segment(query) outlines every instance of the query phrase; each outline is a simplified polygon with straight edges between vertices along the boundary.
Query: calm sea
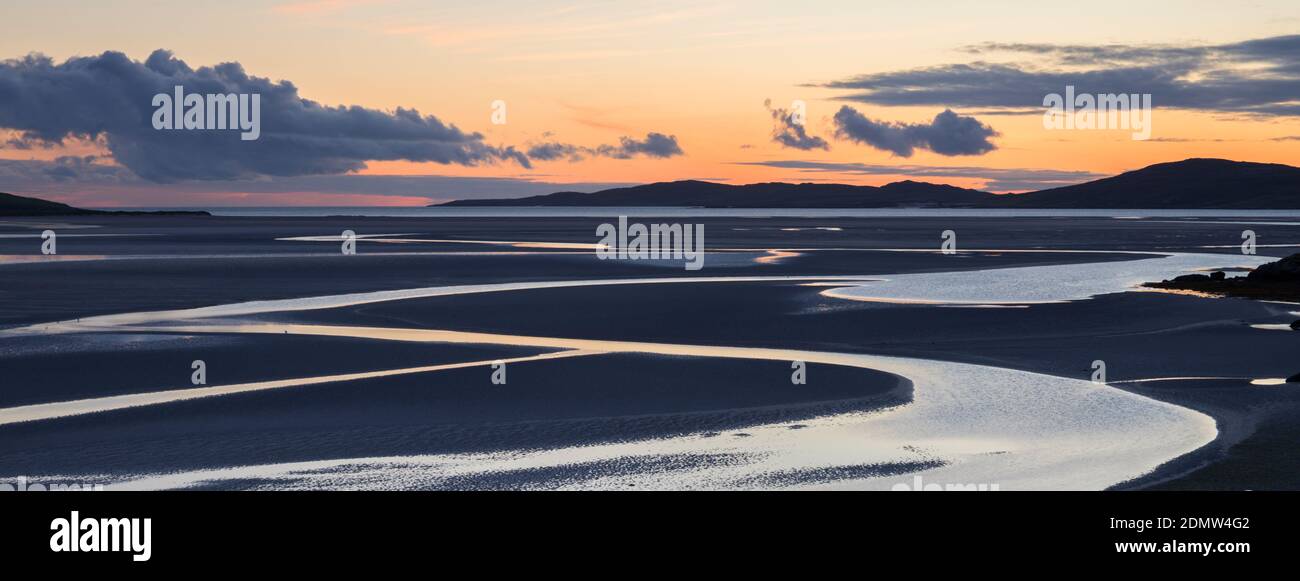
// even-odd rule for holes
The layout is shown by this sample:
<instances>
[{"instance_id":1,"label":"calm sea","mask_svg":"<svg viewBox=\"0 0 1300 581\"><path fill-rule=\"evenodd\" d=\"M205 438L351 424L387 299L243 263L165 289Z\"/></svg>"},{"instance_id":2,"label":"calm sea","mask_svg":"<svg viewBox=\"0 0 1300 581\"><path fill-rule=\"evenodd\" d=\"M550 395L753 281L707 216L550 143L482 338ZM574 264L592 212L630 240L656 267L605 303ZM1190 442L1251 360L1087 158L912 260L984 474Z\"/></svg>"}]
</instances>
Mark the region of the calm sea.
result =
<instances>
[{"instance_id":1,"label":"calm sea","mask_svg":"<svg viewBox=\"0 0 1300 581\"><path fill-rule=\"evenodd\" d=\"M112 208L147 210L203 210L219 216L293 217L350 216L387 217L600 217L619 216L757 218L780 217L805 218L907 217L1108 217L1118 218L1169 217L1225 217L1300 218L1300 209L1284 210L1162 209L983 209L889 208L849 209L783 209L642 207L327 207L180 207L158 208Z\"/></svg>"}]
</instances>

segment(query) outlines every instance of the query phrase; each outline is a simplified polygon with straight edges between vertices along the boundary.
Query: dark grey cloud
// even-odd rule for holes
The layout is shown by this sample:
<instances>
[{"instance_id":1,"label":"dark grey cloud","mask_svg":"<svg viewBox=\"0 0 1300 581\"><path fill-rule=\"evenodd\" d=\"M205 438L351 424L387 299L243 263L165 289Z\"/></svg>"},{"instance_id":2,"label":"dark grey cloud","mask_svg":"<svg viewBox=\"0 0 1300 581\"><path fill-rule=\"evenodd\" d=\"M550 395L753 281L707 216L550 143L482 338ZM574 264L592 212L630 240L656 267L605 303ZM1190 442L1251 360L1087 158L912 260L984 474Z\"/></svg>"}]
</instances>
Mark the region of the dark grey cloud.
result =
<instances>
[{"instance_id":1,"label":"dark grey cloud","mask_svg":"<svg viewBox=\"0 0 1300 581\"><path fill-rule=\"evenodd\" d=\"M94 154L84 156L60 156L51 161L0 159L0 188L9 193L21 193L29 188L53 184L78 183L128 184L141 182L140 178L123 167L106 163Z\"/></svg>"},{"instance_id":2,"label":"dark grey cloud","mask_svg":"<svg viewBox=\"0 0 1300 581\"><path fill-rule=\"evenodd\" d=\"M1083 66L1093 66L1117 64L1167 64L1173 62L1189 63L1199 66L1203 64L1222 66L1247 63L1259 63L1267 66L1294 70L1295 60L1300 53L1300 35L1286 35L1215 45L1126 44L1087 45L1070 45L1039 43L986 43L964 47L967 52L978 54L1015 53L1050 57L1061 64Z\"/></svg>"},{"instance_id":3,"label":"dark grey cloud","mask_svg":"<svg viewBox=\"0 0 1300 581\"><path fill-rule=\"evenodd\" d=\"M581 146L558 142L548 142L532 145L527 150L527 156L532 159L546 161L561 159L577 161L590 157L605 157L617 159L630 159L637 156L656 158L667 158L684 154L675 136L650 131L642 141L628 136L621 137L618 145L605 144L594 147Z\"/></svg>"},{"instance_id":4,"label":"dark grey cloud","mask_svg":"<svg viewBox=\"0 0 1300 581\"><path fill-rule=\"evenodd\" d=\"M1168 105L1178 84L1177 78L1191 70L1154 70L1143 68L1116 68L1092 71L1052 71L1024 70L1018 65L977 62L969 64L955 64L860 76L827 84L827 87L856 90L841 99L888 106L917 106L996 107L1034 109L1041 115L1044 96L1051 93L1062 93L1067 85L1074 85L1077 93L1153 93L1153 100L1161 105Z\"/></svg>"},{"instance_id":5,"label":"dark grey cloud","mask_svg":"<svg viewBox=\"0 0 1300 581\"><path fill-rule=\"evenodd\" d=\"M981 55L1004 53L1029 58L1030 62L1000 63L981 61L866 74L826 83L821 86L849 91L842 99L879 105L910 106L917 105L974 108L1042 109L1044 95L1062 92L1067 84L1076 87L1076 93L1105 94L1131 93L1150 94L1156 107L1281 116L1300 115L1300 106L1294 97L1300 93L1300 34L1217 45L1174 46L1168 45L1075 45L990 43L966 48Z\"/></svg>"},{"instance_id":6,"label":"dark grey cloud","mask_svg":"<svg viewBox=\"0 0 1300 581\"><path fill-rule=\"evenodd\" d=\"M963 178L984 180L984 189L1000 192L1016 192L1049 188L1075 184L1100 178L1107 175L1084 171L1013 168L994 168L963 166L884 165L874 164L792 160L777 160L756 162L737 162L738 165L751 165L795 170L804 173L823 173L873 175L900 175L918 178Z\"/></svg>"},{"instance_id":7,"label":"dark grey cloud","mask_svg":"<svg viewBox=\"0 0 1300 581\"><path fill-rule=\"evenodd\" d=\"M1034 108L1015 109L1009 108L1001 108L983 109L971 111L966 111L972 116L1011 116L1035 114L1036 115L1042 115L1044 111L1042 107Z\"/></svg>"},{"instance_id":8,"label":"dark grey cloud","mask_svg":"<svg viewBox=\"0 0 1300 581\"><path fill-rule=\"evenodd\" d=\"M640 155L655 158L667 158L684 154L675 136L652 132L647 134L645 140L638 140L628 137L622 137L618 145L603 145L596 148L597 154L602 156L625 159Z\"/></svg>"},{"instance_id":9,"label":"dark grey cloud","mask_svg":"<svg viewBox=\"0 0 1300 581\"><path fill-rule=\"evenodd\" d=\"M28 139L20 136L6 139L0 149L30 150L39 147L51 147L55 144L50 144L32 139Z\"/></svg>"},{"instance_id":10,"label":"dark grey cloud","mask_svg":"<svg viewBox=\"0 0 1300 581\"><path fill-rule=\"evenodd\" d=\"M83 156L61 156L56 158L44 170L45 175L56 181L73 181L82 179L88 174L117 179L118 171L96 164L98 156L90 155Z\"/></svg>"},{"instance_id":11,"label":"dark grey cloud","mask_svg":"<svg viewBox=\"0 0 1300 581\"><path fill-rule=\"evenodd\" d=\"M840 139L852 141L890 152L901 157L910 157L916 148L926 149L938 154L947 156L968 155L982 155L997 148L989 139L999 134L994 129L972 117L959 115L950 110L945 110L937 115L930 123L911 123L874 121L846 104L834 115L835 136Z\"/></svg>"},{"instance_id":12,"label":"dark grey cloud","mask_svg":"<svg viewBox=\"0 0 1300 581\"><path fill-rule=\"evenodd\" d=\"M772 108L770 99L765 101L764 105L769 112L774 122L774 127L772 133L772 139L785 147L808 151L814 149L829 150L829 145L825 139L807 134L805 123L796 123L793 115L789 110L782 108Z\"/></svg>"},{"instance_id":13,"label":"dark grey cloud","mask_svg":"<svg viewBox=\"0 0 1300 581\"><path fill-rule=\"evenodd\" d=\"M238 62L194 69L165 50L155 51L142 63L112 51L96 56L71 58L60 64L43 55L0 61L0 127L22 133L12 146L20 147L61 142L68 138L102 140L116 161L144 179L159 182L193 179L222 180L269 176L337 174L362 169L368 160L403 160L446 164L473 165L511 161L528 168L528 157L513 148L488 145L481 134L464 131L433 116L402 108L389 112L355 106L327 106L301 97L293 83L249 76ZM261 94L261 137L254 141L241 140L238 131L180 131L154 130L151 120L153 95L172 92L178 84L188 93L214 94L247 93Z\"/></svg>"},{"instance_id":14,"label":"dark grey cloud","mask_svg":"<svg viewBox=\"0 0 1300 581\"><path fill-rule=\"evenodd\" d=\"M1144 45L1111 44L1107 45L1062 45L1042 43L1007 43L990 42L964 47L965 52L983 55L988 54L1013 53L1047 55L1052 57L1061 64L1091 66L1101 64L1134 63L1163 63L1171 61L1193 61L1202 59L1211 54L1213 49L1203 46Z\"/></svg>"},{"instance_id":15,"label":"dark grey cloud","mask_svg":"<svg viewBox=\"0 0 1300 581\"><path fill-rule=\"evenodd\" d=\"M567 158L571 161L580 161L586 149L575 145L556 142L548 142L534 145L528 148L526 153L532 159L542 161L550 161L558 159Z\"/></svg>"}]
</instances>

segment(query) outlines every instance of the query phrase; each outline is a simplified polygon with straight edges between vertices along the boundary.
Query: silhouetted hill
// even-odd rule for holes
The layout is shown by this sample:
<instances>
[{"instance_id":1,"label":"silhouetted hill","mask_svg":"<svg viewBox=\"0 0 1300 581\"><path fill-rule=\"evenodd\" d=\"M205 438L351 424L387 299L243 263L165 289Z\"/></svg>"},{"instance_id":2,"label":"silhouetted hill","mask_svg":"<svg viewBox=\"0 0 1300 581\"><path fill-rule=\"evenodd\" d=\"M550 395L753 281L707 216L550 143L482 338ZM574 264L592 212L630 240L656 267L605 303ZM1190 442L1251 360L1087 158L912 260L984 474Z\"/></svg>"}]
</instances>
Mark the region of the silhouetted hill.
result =
<instances>
[{"instance_id":1,"label":"silhouetted hill","mask_svg":"<svg viewBox=\"0 0 1300 581\"><path fill-rule=\"evenodd\" d=\"M0 192L0 217L47 216L98 215L211 215L204 211L107 211L82 209L56 202L21 196Z\"/></svg>"},{"instance_id":2,"label":"silhouetted hill","mask_svg":"<svg viewBox=\"0 0 1300 581\"><path fill-rule=\"evenodd\" d=\"M1086 183L1022 194L998 195L974 190L907 180L879 187L836 184L788 183L733 185L699 181L664 182L605 190L593 193L566 192L512 199L456 200L443 206L544 206L762 208L871 208L896 207L992 208L1207 209L1300 209L1300 168L1279 164L1268 164L1212 159L1190 159L1159 164Z\"/></svg>"},{"instance_id":3,"label":"silhouetted hill","mask_svg":"<svg viewBox=\"0 0 1300 581\"><path fill-rule=\"evenodd\" d=\"M692 180L672 182L665 182L605 190L593 193L565 192L514 199L460 200L443 204L449 206L524 206L671 207L746 208L787 208L804 207L827 208L933 207L983 207L995 203L998 196L980 191L913 181L895 182L882 187L835 184L813 184L764 183L745 185L732 185Z\"/></svg>"},{"instance_id":4,"label":"silhouetted hill","mask_svg":"<svg viewBox=\"0 0 1300 581\"><path fill-rule=\"evenodd\" d=\"M1006 200L1016 207L1051 208L1122 208L1289 209L1300 208L1300 168L1279 164L1267 164L1213 159L1195 158L1177 162L1163 163L1111 177L1080 184L1018 195Z\"/></svg>"},{"instance_id":5,"label":"silhouetted hill","mask_svg":"<svg viewBox=\"0 0 1300 581\"><path fill-rule=\"evenodd\" d=\"M78 209L65 204L38 199L25 197L0 192L0 216L36 216L59 215L82 215L95 214L95 211Z\"/></svg>"}]
</instances>

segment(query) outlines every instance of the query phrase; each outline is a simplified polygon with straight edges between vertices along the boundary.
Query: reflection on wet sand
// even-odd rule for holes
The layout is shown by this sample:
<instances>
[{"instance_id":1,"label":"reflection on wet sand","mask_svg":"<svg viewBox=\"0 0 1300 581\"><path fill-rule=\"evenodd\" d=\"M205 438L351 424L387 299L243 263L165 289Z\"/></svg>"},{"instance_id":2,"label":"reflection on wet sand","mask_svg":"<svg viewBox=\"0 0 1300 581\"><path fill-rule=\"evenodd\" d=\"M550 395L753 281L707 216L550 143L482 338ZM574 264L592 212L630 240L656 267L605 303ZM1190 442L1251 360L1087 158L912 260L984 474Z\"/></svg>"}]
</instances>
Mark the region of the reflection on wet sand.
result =
<instances>
[{"instance_id":1,"label":"reflection on wet sand","mask_svg":"<svg viewBox=\"0 0 1300 581\"><path fill-rule=\"evenodd\" d=\"M269 381L220 386L184 388L70 401L40 404L0 409L0 425L24 422L37 421L189 400L258 391L422 373L491 365L495 362L516 363L589 355L594 352L578 351L562 351L531 356L491 361L477 361L365 372Z\"/></svg>"},{"instance_id":2,"label":"reflection on wet sand","mask_svg":"<svg viewBox=\"0 0 1300 581\"><path fill-rule=\"evenodd\" d=\"M913 403L881 412L837 414L804 422L804 429L789 430L779 426L759 426L746 430L748 438L719 440L693 436L510 454L508 458L482 456L475 465L458 464L460 470L490 471L667 454L738 454L736 462L679 472L638 474L639 486L674 488L756 487L754 474L823 470L851 466L881 466L926 461L926 480L996 482L1004 489L1102 488L1145 474L1167 460L1211 442L1216 433L1213 420L1197 412L1084 381L977 365L835 352L542 337L421 329L260 323L256 324L214 322L172 326L122 328L133 332L294 334L383 340L483 344L571 350L560 353L637 353L669 356L712 357L808 362L879 370L906 378L915 386ZM404 480L403 470L430 470L432 464L444 468L454 459L435 456L381 461L395 483ZM888 489L894 484L894 476L861 476L824 486ZM226 475L263 477L298 468L285 465L236 469ZM592 478L574 480L568 485L579 488L605 488L616 482ZM343 469L311 481L308 487L328 487L348 472ZM187 476L171 475L154 482L181 486ZM198 480L227 477L204 471L190 476ZM93 409L92 402L77 402L73 409Z\"/></svg>"},{"instance_id":3,"label":"reflection on wet sand","mask_svg":"<svg viewBox=\"0 0 1300 581\"><path fill-rule=\"evenodd\" d=\"M279 300L257 301L182 310L111 315L5 330L0 336L63 332L252 333L313 335L377 340L510 345L563 351L517 359L525 361L599 353L638 353L672 357L710 357L819 363L878 370L904 378L914 386L912 403L883 411L837 414L806 421L798 431L775 425L748 427L745 438L724 439L689 436L492 455L343 459L322 464L316 475L302 475L303 463L227 468L168 475L141 475L127 487L188 486L211 479L290 476L306 488L367 486L349 479L350 467L366 464L369 482L409 483L413 477L433 471L471 473L569 466L582 462L626 461L665 456L727 456L732 462L694 464L689 470L642 470L630 476L575 475L565 486L577 488L619 488L630 480L645 488L724 488L778 486L755 481L755 475L841 470L853 475L822 486L889 489L897 477L861 468L899 465L916 466L929 482L995 482L1003 489L1100 489L1147 474L1163 463L1210 443L1217 433L1213 420L1201 413L1087 381L979 365L840 352L579 339L438 330L241 322L230 318L467 294L619 285L772 282L834 283L841 286L824 292L893 289L894 299L956 303L1004 290L1008 278L1044 282L1010 295L1019 299L1070 298L1123 290L1132 276L1150 280L1152 272L1204 266L1211 260L1243 259L1218 255L1180 255L1127 262L891 276L890 282L861 276L688 277L529 282L446 286ZM100 398L0 410L0 418L27 421L250 391L482 365L485 361L444 365ZM1083 270L1087 277L1052 278L1059 268Z\"/></svg>"}]
</instances>

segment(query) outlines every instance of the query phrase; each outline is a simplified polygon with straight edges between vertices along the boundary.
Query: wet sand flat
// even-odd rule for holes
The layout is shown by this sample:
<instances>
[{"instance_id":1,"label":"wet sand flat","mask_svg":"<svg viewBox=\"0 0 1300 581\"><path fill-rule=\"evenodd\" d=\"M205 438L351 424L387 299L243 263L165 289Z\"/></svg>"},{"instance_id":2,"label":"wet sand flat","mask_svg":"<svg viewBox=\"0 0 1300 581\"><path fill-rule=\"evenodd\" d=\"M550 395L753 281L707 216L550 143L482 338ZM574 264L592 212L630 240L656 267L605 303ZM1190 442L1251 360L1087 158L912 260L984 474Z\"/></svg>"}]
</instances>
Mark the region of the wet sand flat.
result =
<instances>
[{"instance_id":1,"label":"wet sand flat","mask_svg":"<svg viewBox=\"0 0 1300 581\"><path fill-rule=\"evenodd\" d=\"M187 389L192 359L209 361L211 385L254 383L536 356L557 348L132 328L76 328L97 316L381 291L455 286L580 281L570 286L397 300L302 311L273 310L194 324L345 325L631 342L827 352L962 364L1059 378L1084 394L1094 361L1105 361L1110 384L1097 393L1124 393L1214 419L1213 440L1112 485L1122 487L1295 488L1296 457L1282 449L1298 400L1289 387L1260 388L1250 381L1290 375L1298 334L1251 327L1288 322L1296 306L1115 290L1051 304L1020 300L1031 293L1005 292L1008 304L916 304L846 300L835 291L852 287L870 295L872 279L909 281L896 292L905 297L924 284L963 285L1006 269L1025 286L1048 290L1075 266L1107 272L1172 253L1223 253L1225 264L1235 260L1221 244L1240 232L1241 224L1200 220L1119 220L1107 218L706 218L707 267L697 274L660 262L604 261L568 246L591 241L597 218L259 218L78 218L79 233L113 234L60 239L60 261L0 261L0 359L6 371L0 390L1 408ZM727 473L717 487L836 486L931 470L961 474L962 459L915 449L876 454L883 462L837 466L820 446L845 446L843 435L819 445L815 430L792 442L794 457L828 459L745 479L715 467L748 463L715 438L779 442L765 431L801 432L804 424L915 406L906 374L814 363L807 385L792 384L789 362L599 353L511 365L508 386L492 386L490 366L302 385L1 426L0 475L122 475L367 458L439 458L411 474L436 473L438 477L396 482L396 488L554 488L584 482L672 485L655 474ZM475 472L451 465L445 455L574 450L614 445L609 457L572 455L524 468L517 462ZM361 479L264 479L272 472L215 478L203 487L366 486ZM31 229L5 224L0 254L32 254ZM737 282L600 285L587 282L688 276L752 279ZM359 242L358 256L342 256L329 238L345 228L387 239ZM1300 227L1253 224L1278 244L1300 243ZM957 230L963 251L952 257L937 252L940 230ZM981 385L944 385L976 397ZM641 458L633 466L610 465L605 458ZM694 438L710 438L708 446L676 448ZM658 461L642 456L665 438ZM40 326L62 321L71 328L43 331ZM963 289L925 291L941 298ZM973 273L948 282L940 273ZM1259 252L1287 255L1284 245Z\"/></svg>"}]
</instances>

